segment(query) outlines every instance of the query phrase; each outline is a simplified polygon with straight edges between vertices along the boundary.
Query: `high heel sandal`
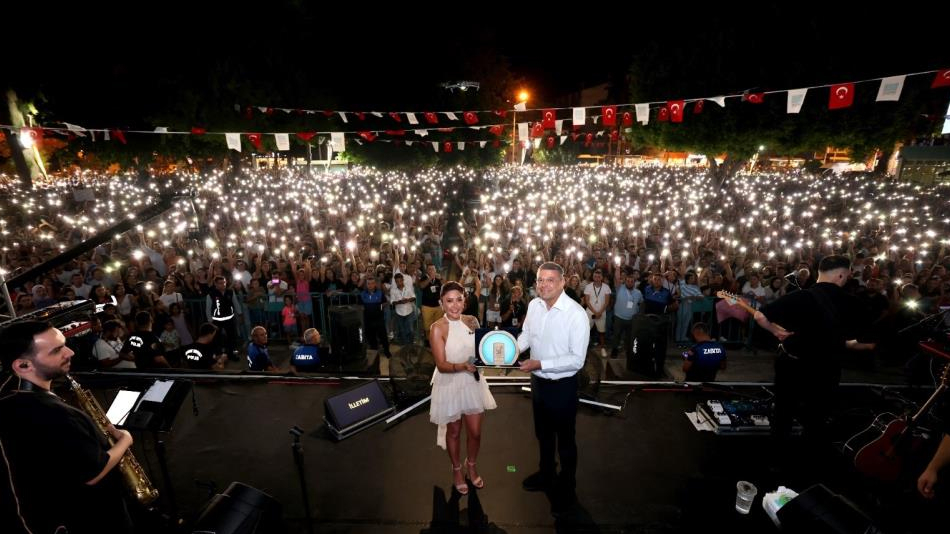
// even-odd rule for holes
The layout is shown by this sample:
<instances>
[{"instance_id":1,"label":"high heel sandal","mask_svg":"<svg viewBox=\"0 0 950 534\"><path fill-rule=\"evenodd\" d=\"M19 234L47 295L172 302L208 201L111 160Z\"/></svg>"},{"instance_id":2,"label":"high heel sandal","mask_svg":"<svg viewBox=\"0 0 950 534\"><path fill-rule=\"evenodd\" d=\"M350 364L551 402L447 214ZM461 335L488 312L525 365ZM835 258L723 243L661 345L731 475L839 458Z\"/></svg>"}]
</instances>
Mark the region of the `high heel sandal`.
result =
<instances>
[{"instance_id":1,"label":"high heel sandal","mask_svg":"<svg viewBox=\"0 0 950 534\"><path fill-rule=\"evenodd\" d=\"M461 495L467 495L469 491L468 485L467 481L460 484L454 484L454 489ZM458 466L453 466L452 469L454 471L461 471L462 466L461 464Z\"/></svg>"},{"instance_id":2,"label":"high heel sandal","mask_svg":"<svg viewBox=\"0 0 950 534\"><path fill-rule=\"evenodd\" d=\"M481 476L477 476L470 481L475 488L480 489L484 488L485 484L483 479ZM468 472L465 478L469 479L470 477L471 470L476 464L476 462L471 462L466 458L465 462L468 467Z\"/></svg>"}]
</instances>

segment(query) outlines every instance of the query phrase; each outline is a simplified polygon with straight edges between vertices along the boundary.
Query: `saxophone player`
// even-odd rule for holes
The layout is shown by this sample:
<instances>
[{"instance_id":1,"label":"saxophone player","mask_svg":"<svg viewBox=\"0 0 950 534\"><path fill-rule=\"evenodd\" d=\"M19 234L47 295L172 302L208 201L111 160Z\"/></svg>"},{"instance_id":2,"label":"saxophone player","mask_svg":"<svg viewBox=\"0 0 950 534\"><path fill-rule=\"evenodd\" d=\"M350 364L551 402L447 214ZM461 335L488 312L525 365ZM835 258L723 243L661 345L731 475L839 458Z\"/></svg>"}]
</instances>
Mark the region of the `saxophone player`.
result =
<instances>
[{"instance_id":1,"label":"saxophone player","mask_svg":"<svg viewBox=\"0 0 950 534\"><path fill-rule=\"evenodd\" d=\"M130 433L110 425L108 429L115 443L111 446L86 413L70 406L50 391L52 381L67 374L73 351L66 347L64 335L48 323L30 321L11 324L0 333L0 361L2 368L0 379L0 510L0 532L37 534L131 532L131 523L125 503L121 478L116 467L133 442Z\"/></svg>"}]
</instances>

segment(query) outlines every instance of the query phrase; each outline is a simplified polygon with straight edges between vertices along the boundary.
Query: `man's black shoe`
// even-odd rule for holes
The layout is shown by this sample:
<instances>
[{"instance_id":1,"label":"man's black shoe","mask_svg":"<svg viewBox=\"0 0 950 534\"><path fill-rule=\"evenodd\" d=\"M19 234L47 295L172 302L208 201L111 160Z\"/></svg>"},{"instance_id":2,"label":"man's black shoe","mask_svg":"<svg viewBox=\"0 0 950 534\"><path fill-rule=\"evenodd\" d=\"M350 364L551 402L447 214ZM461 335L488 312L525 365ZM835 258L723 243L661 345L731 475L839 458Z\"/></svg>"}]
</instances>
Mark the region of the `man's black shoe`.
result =
<instances>
[{"instance_id":1,"label":"man's black shoe","mask_svg":"<svg viewBox=\"0 0 950 534\"><path fill-rule=\"evenodd\" d=\"M554 477L546 474L539 471L530 475L523 480L522 485L523 489L527 491L546 491L553 488L554 484Z\"/></svg>"}]
</instances>

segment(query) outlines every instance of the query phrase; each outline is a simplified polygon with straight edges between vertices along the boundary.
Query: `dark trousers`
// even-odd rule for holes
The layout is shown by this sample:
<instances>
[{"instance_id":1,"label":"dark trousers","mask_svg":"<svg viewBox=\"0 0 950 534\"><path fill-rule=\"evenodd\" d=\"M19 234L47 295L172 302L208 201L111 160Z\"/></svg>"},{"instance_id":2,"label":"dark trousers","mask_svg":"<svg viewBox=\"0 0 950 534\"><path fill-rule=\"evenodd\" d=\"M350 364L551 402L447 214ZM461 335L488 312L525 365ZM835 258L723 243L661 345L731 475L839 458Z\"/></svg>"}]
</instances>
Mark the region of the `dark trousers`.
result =
<instances>
[{"instance_id":1,"label":"dark trousers","mask_svg":"<svg viewBox=\"0 0 950 534\"><path fill-rule=\"evenodd\" d=\"M378 317L368 317L364 316L364 324L366 341L370 348L374 350L378 350L379 346L382 346L385 355L390 353L388 336L382 314Z\"/></svg>"},{"instance_id":2,"label":"dark trousers","mask_svg":"<svg viewBox=\"0 0 950 534\"><path fill-rule=\"evenodd\" d=\"M540 454L539 469L553 481L556 470L555 447L561 462L559 483L572 490L576 485L577 451L575 436L575 424L577 409L578 382L575 375L557 381L547 380L532 374L531 380L533 413L536 436L539 442Z\"/></svg>"},{"instance_id":3,"label":"dark trousers","mask_svg":"<svg viewBox=\"0 0 950 534\"><path fill-rule=\"evenodd\" d=\"M775 437L785 441L791 433L793 422L797 419L802 426L802 433L806 445L818 447L831 443L830 430L828 419L833 410L838 379L837 374L832 370L808 364L785 353L780 349L776 362L776 367L772 430Z\"/></svg>"},{"instance_id":4,"label":"dark trousers","mask_svg":"<svg viewBox=\"0 0 950 534\"><path fill-rule=\"evenodd\" d=\"M227 354L229 358L232 358L236 351L237 336L236 317L231 318L223 321L217 321L213 320L211 323L219 329L217 336L218 347L223 353Z\"/></svg>"},{"instance_id":5,"label":"dark trousers","mask_svg":"<svg viewBox=\"0 0 950 534\"><path fill-rule=\"evenodd\" d=\"M613 317L613 331L611 348L612 352L617 350L623 342L625 358L631 356L633 349L633 339L634 335L633 328L633 318L629 319L623 319L615 315Z\"/></svg>"}]
</instances>

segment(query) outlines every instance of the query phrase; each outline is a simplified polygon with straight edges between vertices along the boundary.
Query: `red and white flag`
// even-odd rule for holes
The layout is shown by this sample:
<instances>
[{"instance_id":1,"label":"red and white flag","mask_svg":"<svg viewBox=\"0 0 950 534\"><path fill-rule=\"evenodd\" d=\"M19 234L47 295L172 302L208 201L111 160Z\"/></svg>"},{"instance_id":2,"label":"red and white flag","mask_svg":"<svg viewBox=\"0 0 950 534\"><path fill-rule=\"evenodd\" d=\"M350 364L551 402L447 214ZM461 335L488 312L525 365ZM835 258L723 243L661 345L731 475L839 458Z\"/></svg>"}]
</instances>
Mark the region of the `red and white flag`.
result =
<instances>
[{"instance_id":1,"label":"red and white flag","mask_svg":"<svg viewBox=\"0 0 950 534\"><path fill-rule=\"evenodd\" d=\"M542 112L542 119L541 124L544 129L550 129L555 127L555 117L556 113L554 109L547 109Z\"/></svg>"},{"instance_id":2,"label":"red and white flag","mask_svg":"<svg viewBox=\"0 0 950 534\"><path fill-rule=\"evenodd\" d=\"M950 69L945 69L937 72L935 78L932 83L931 88L936 88L950 86Z\"/></svg>"},{"instance_id":3,"label":"red and white flag","mask_svg":"<svg viewBox=\"0 0 950 534\"><path fill-rule=\"evenodd\" d=\"M478 118L476 112L468 111L463 114L463 118L464 122L468 125L473 125L478 123Z\"/></svg>"},{"instance_id":4,"label":"red and white flag","mask_svg":"<svg viewBox=\"0 0 950 534\"><path fill-rule=\"evenodd\" d=\"M602 126L616 126L616 106L603 106L602 109Z\"/></svg>"},{"instance_id":5,"label":"red and white flag","mask_svg":"<svg viewBox=\"0 0 950 534\"><path fill-rule=\"evenodd\" d=\"M685 103L683 100L679 100L675 101L668 101L667 106L669 113L671 122L678 123L683 122L684 109Z\"/></svg>"},{"instance_id":6,"label":"red and white flag","mask_svg":"<svg viewBox=\"0 0 950 534\"><path fill-rule=\"evenodd\" d=\"M854 96L854 83L846 83L844 84L836 84L831 86L829 97L829 109L840 109L849 107L853 104Z\"/></svg>"},{"instance_id":7,"label":"red and white flag","mask_svg":"<svg viewBox=\"0 0 950 534\"><path fill-rule=\"evenodd\" d=\"M249 140L255 148L256 150L260 151L262 146L262 135L259 133L248 133L247 136Z\"/></svg>"}]
</instances>

